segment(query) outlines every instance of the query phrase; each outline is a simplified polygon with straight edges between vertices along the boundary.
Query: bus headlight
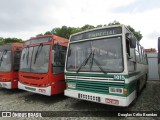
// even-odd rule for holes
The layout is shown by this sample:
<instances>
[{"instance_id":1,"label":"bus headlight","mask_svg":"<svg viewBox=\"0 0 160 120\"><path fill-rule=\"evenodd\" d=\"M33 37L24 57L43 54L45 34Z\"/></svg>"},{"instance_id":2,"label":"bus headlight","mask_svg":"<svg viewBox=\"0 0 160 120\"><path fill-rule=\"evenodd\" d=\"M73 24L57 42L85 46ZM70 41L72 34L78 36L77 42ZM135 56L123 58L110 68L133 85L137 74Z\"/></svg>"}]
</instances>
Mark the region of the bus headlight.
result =
<instances>
[{"instance_id":1,"label":"bus headlight","mask_svg":"<svg viewBox=\"0 0 160 120\"><path fill-rule=\"evenodd\" d=\"M110 93L123 94L123 88L117 88L109 87L109 93Z\"/></svg>"},{"instance_id":2,"label":"bus headlight","mask_svg":"<svg viewBox=\"0 0 160 120\"><path fill-rule=\"evenodd\" d=\"M70 88L76 88L76 84L74 83L67 83L67 87Z\"/></svg>"}]
</instances>

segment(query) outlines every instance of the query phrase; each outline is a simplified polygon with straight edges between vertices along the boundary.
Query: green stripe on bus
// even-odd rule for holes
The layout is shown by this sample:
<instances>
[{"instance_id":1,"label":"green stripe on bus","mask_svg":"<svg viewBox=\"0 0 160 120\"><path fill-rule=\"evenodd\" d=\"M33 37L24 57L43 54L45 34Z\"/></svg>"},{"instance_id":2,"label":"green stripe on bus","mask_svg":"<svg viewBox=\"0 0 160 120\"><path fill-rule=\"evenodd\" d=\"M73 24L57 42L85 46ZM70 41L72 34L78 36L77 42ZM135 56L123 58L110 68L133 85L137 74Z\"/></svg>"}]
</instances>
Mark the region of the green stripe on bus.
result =
<instances>
[{"instance_id":1,"label":"green stripe on bus","mask_svg":"<svg viewBox=\"0 0 160 120\"><path fill-rule=\"evenodd\" d=\"M132 72L134 73L125 74L95 74L81 73L65 73L65 75L70 76L78 76L91 77L104 77L113 78L114 76L115 75L121 75L125 76L125 78L133 77L134 76L139 74L141 72Z\"/></svg>"}]
</instances>

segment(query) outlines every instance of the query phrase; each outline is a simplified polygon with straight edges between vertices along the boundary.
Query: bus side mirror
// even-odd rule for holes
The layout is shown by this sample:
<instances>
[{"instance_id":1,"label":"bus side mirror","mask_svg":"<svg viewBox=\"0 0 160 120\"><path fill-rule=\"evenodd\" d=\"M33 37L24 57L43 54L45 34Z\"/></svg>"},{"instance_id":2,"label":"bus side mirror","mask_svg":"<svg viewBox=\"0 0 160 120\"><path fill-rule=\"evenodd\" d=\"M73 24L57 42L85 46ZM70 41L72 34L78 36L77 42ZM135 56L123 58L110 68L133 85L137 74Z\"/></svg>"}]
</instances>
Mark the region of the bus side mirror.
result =
<instances>
[{"instance_id":1,"label":"bus side mirror","mask_svg":"<svg viewBox=\"0 0 160 120\"><path fill-rule=\"evenodd\" d=\"M130 47L132 48L136 48L136 41L135 37L132 37L130 41Z\"/></svg>"},{"instance_id":2,"label":"bus side mirror","mask_svg":"<svg viewBox=\"0 0 160 120\"><path fill-rule=\"evenodd\" d=\"M130 48L136 48L136 38L130 33L126 33L126 38L129 39L130 43Z\"/></svg>"}]
</instances>

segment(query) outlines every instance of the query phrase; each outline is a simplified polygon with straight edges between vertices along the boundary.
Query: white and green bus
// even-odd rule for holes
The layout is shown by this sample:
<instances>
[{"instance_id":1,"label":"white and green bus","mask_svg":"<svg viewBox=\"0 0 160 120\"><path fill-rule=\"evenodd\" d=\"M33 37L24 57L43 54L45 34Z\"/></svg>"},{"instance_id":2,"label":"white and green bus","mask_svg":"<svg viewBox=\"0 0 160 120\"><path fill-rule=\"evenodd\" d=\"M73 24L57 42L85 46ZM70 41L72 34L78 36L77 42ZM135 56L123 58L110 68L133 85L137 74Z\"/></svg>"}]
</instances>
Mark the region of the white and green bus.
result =
<instances>
[{"instance_id":1,"label":"white and green bus","mask_svg":"<svg viewBox=\"0 0 160 120\"><path fill-rule=\"evenodd\" d=\"M86 31L71 35L68 48L66 57L65 72L65 78L67 86L65 91L65 95L71 97L79 99L91 101L106 104L118 106L129 106L132 101L136 98L138 94L146 84L147 79L148 69L147 60L145 52L143 48L139 43L136 38L133 34L126 26L122 25L113 25L115 26L110 26L98 28Z\"/></svg>"}]
</instances>

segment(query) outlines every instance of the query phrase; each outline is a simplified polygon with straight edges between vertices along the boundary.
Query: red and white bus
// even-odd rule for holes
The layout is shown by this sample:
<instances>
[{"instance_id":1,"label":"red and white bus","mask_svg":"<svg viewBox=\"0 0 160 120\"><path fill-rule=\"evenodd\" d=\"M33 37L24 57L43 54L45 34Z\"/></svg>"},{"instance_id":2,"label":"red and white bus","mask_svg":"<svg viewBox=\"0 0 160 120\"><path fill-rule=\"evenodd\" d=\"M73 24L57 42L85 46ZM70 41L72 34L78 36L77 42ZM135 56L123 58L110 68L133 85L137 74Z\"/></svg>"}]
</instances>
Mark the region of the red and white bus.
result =
<instances>
[{"instance_id":1,"label":"red and white bus","mask_svg":"<svg viewBox=\"0 0 160 120\"><path fill-rule=\"evenodd\" d=\"M53 35L46 35L44 36L40 36L32 38L29 40L25 42L21 57L20 64L19 80L18 84L18 88L21 89L32 92L49 96L56 94L63 93L65 88L66 88L66 84L64 78L64 68L65 58L68 42L68 40L64 38Z\"/></svg>"},{"instance_id":2,"label":"red and white bus","mask_svg":"<svg viewBox=\"0 0 160 120\"><path fill-rule=\"evenodd\" d=\"M20 57L23 46L23 44L21 43L8 43L10 44L5 44L0 46L0 86L1 88L5 88L9 89L18 88L18 73L19 69Z\"/></svg>"}]
</instances>

